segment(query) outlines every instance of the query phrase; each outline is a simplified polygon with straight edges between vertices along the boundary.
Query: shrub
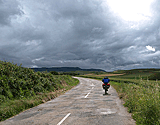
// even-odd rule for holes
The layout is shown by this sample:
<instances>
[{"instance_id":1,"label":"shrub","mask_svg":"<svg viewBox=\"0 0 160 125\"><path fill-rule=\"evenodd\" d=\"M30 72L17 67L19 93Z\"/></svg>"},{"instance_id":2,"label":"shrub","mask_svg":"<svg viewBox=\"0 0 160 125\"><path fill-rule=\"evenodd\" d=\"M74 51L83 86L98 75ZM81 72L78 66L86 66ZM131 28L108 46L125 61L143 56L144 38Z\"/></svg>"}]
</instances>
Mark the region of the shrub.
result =
<instances>
[{"instance_id":1,"label":"shrub","mask_svg":"<svg viewBox=\"0 0 160 125\"><path fill-rule=\"evenodd\" d=\"M54 75L59 75L58 72L54 71L49 72Z\"/></svg>"},{"instance_id":2,"label":"shrub","mask_svg":"<svg viewBox=\"0 0 160 125\"><path fill-rule=\"evenodd\" d=\"M57 73L39 72L35 72L31 69L27 68L24 68L20 66L16 66L18 65L13 63L0 61L0 121L4 120L24 110L32 107L44 102L43 100L44 96L57 90L61 89L65 87L66 90L72 87L73 86L78 84L78 80L73 79L71 76L63 75L52 75ZM48 98L46 101L52 98L53 97L46 97ZM57 95L51 95L54 97ZM62 83L66 83L65 85Z\"/></svg>"},{"instance_id":3,"label":"shrub","mask_svg":"<svg viewBox=\"0 0 160 125\"><path fill-rule=\"evenodd\" d=\"M17 66L17 64L12 64L14 63L0 61L0 95L3 95L7 100L7 98L12 99L17 98L15 99L22 98L27 98L28 96L32 96L36 94L37 93L43 93L57 90L63 88L63 86L61 83L62 79L67 79L68 77L63 76L59 76L57 72L53 71L49 73L47 72L34 72L32 69L20 67L22 66ZM4 102L4 97L3 100Z\"/></svg>"},{"instance_id":4,"label":"shrub","mask_svg":"<svg viewBox=\"0 0 160 125\"><path fill-rule=\"evenodd\" d=\"M151 80L160 80L160 73L155 73L153 74L148 77L150 81Z\"/></svg>"}]
</instances>

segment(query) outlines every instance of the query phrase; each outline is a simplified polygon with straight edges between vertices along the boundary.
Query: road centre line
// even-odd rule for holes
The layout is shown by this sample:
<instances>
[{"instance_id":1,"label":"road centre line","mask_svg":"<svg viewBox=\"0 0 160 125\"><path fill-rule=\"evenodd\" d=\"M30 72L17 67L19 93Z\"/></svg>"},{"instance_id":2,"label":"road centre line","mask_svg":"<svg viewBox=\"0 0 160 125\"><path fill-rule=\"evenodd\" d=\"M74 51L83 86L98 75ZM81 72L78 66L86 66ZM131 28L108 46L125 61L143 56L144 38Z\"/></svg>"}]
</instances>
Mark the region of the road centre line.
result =
<instances>
[{"instance_id":1,"label":"road centre line","mask_svg":"<svg viewBox=\"0 0 160 125\"><path fill-rule=\"evenodd\" d=\"M89 93L83 98L87 98L87 97L90 93L89 91Z\"/></svg>"},{"instance_id":2,"label":"road centre line","mask_svg":"<svg viewBox=\"0 0 160 125\"><path fill-rule=\"evenodd\" d=\"M92 85L90 86L95 86L92 82Z\"/></svg>"},{"instance_id":3,"label":"road centre line","mask_svg":"<svg viewBox=\"0 0 160 125\"><path fill-rule=\"evenodd\" d=\"M66 119L72 114L70 113L69 113L56 125L61 125L65 120Z\"/></svg>"}]
</instances>

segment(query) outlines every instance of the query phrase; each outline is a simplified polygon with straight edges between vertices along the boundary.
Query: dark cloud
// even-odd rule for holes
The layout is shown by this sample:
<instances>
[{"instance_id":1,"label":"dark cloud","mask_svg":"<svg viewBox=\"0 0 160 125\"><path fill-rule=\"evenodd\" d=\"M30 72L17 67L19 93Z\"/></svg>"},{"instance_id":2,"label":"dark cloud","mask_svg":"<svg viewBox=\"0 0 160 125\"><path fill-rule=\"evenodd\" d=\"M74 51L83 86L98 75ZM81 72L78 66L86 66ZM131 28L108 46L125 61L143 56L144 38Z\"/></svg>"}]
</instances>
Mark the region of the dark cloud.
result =
<instances>
[{"instance_id":1,"label":"dark cloud","mask_svg":"<svg viewBox=\"0 0 160 125\"><path fill-rule=\"evenodd\" d=\"M1 40L0 53L0 59L3 60L13 61L18 64L22 63L26 67L35 67L68 66L77 66L83 68L101 68L107 70L127 69L145 67L159 67L160 63L159 59L160 53L160 24L159 26L160 19L160 15L159 13L160 9L158 0L153 3L151 7L152 9L152 18L148 20L138 21L139 22L131 21L126 21L111 11L109 7L104 0L64 0L56 0L52 1L40 0L39 1L33 0L13 0L9 2L2 0L0 0L0 36ZM148 50L146 46L154 47L156 51Z\"/></svg>"},{"instance_id":2,"label":"dark cloud","mask_svg":"<svg viewBox=\"0 0 160 125\"><path fill-rule=\"evenodd\" d=\"M21 12L18 6L18 2L16 1L10 1L0 0L0 26L9 25L12 18L14 18L15 15L17 15L21 14Z\"/></svg>"}]
</instances>

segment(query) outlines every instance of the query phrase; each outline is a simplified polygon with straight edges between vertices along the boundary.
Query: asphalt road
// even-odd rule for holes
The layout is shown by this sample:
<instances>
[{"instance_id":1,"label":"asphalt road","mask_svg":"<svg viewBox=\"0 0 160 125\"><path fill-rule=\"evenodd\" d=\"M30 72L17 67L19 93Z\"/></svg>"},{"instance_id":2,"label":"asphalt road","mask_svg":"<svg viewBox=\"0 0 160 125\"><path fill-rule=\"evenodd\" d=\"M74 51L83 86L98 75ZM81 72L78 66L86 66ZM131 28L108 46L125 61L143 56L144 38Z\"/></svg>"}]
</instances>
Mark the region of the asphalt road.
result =
<instances>
[{"instance_id":1,"label":"asphalt road","mask_svg":"<svg viewBox=\"0 0 160 125\"><path fill-rule=\"evenodd\" d=\"M1 122L0 121L0 125L135 125L135 121L131 118L131 114L127 113L127 109L123 107L121 100L119 99L117 93L111 86L108 92L108 95L102 95L104 94L104 90L102 88L102 82L100 81L84 78L77 78L80 80L80 84L64 94L50 101L25 111L5 121Z\"/></svg>"}]
</instances>

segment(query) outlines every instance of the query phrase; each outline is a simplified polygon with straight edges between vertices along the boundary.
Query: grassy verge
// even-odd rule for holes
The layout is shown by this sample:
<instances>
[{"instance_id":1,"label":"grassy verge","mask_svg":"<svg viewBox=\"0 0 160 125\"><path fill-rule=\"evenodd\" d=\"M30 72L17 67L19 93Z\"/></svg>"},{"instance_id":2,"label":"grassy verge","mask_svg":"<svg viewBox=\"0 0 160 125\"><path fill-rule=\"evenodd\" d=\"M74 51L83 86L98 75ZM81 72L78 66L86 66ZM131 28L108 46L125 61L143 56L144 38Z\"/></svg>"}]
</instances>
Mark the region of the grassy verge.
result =
<instances>
[{"instance_id":1,"label":"grassy verge","mask_svg":"<svg viewBox=\"0 0 160 125\"><path fill-rule=\"evenodd\" d=\"M74 79L69 76L64 76L69 78L67 80L66 78L66 83L68 84L64 84L62 88L54 91L55 92L38 93L36 95L23 98L19 99L9 99L0 104L0 121L6 120L6 119L11 117L25 110L33 107L48 101L55 98L56 97L64 93L68 90L69 90L78 84L80 82L76 79Z\"/></svg>"},{"instance_id":2,"label":"grassy verge","mask_svg":"<svg viewBox=\"0 0 160 125\"><path fill-rule=\"evenodd\" d=\"M159 125L160 121L160 102L159 98L160 94L159 92L160 90L159 85L157 82L154 87L148 87L148 88L138 85L121 83L113 82L111 82L112 86L116 89L119 94L119 97L123 99L125 102L124 106L128 107L128 110L131 114L132 112L132 117L135 119L137 124L144 125ZM146 84L148 84L147 82Z\"/></svg>"},{"instance_id":3,"label":"grassy verge","mask_svg":"<svg viewBox=\"0 0 160 125\"><path fill-rule=\"evenodd\" d=\"M133 119L135 120L137 125L159 125L160 121L160 82L156 81L138 80L129 79L127 80L115 78L116 79L112 79L111 84L116 90L118 92L120 99L123 99L125 103L124 106L128 107L128 112L133 114L132 115ZM101 80L101 78L92 76L91 78ZM137 83L135 84L132 83ZM90 77L86 77L88 78Z\"/></svg>"},{"instance_id":4,"label":"grassy verge","mask_svg":"<svg viewBox=\"0 0 160 125\"><path fill-rule=\"evenodd\" d=\"M6 62L0 61L0 121L2 121L19 113L29 108L31 108L49 100L54 98L68 90L77 85L80 82L76 79L75 79L68 75L53 75L53 73L45 72L35 72L31 69L21 67L9 62Z\"/></svg>"}]
</instances>

